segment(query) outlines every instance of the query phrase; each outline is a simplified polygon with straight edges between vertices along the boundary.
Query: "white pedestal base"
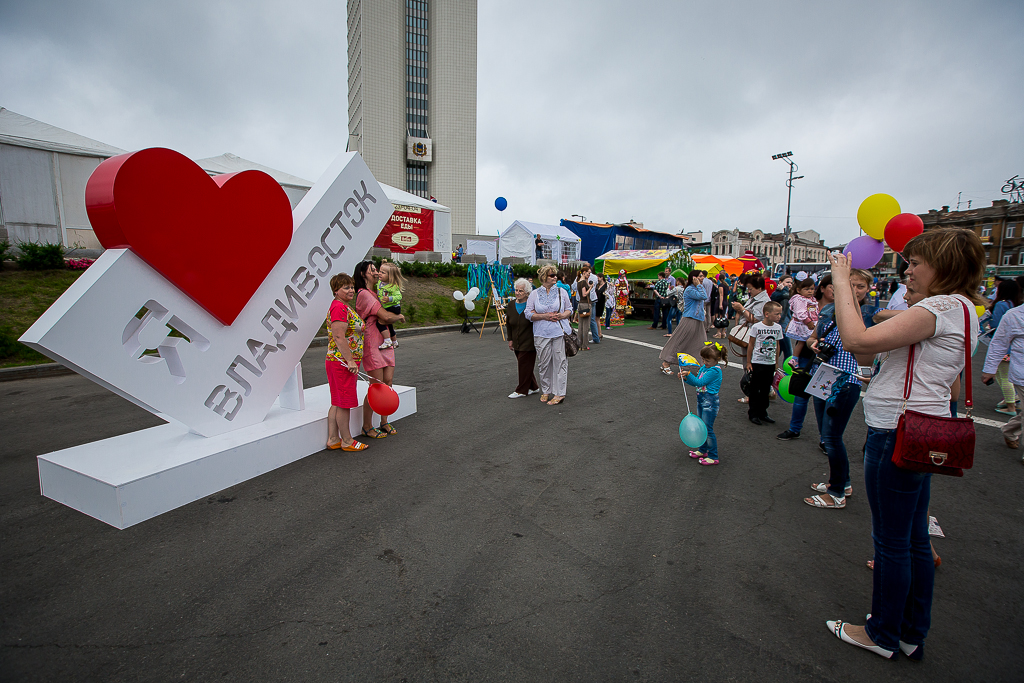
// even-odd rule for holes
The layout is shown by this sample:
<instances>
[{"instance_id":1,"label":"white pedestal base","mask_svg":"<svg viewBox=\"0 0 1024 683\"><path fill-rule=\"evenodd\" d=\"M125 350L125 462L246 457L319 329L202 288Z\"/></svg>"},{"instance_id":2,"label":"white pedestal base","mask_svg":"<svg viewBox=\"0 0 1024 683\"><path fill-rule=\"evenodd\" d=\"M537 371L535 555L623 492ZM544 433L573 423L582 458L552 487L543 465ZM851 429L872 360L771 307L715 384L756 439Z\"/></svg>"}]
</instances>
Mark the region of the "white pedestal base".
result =
<instances>
[{"instance_id":1,"label":"white pedestal base","mask_svg":"<svg viewBox=\"0 0 1024 683\"><path fill-rule=\"evenodd\" d=\"M199 436L180 424L167 424L39 456L38 465L42 495L118 528L123 529L325 449L327 434L327 414L330 407L329 385L325 384L304 390L305 410L289 410L276 403L262 423L211 437ZM417 412L415 387L394 387L400 398L399 410L389 420L394 421ZM353 436L361 433L361 407L350 411ZM368 385L360 380L357 391L361 403Z\"/></svg>"}]
</instances>

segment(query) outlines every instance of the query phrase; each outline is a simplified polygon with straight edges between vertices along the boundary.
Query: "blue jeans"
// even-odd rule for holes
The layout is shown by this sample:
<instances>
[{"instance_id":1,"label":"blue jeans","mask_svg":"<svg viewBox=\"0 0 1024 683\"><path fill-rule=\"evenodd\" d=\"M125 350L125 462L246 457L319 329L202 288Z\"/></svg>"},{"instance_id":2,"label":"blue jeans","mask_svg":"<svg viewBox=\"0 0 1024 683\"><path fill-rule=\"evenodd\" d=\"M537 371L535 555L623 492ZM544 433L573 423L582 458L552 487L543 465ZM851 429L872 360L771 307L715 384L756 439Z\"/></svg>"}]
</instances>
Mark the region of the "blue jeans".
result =
<instances>
[{"instance_id":1,"label":"blue jeans","mask_svg":"<svg viewBox=\"0 0 1024 683\"><path fill-rule=\"evenodd\" d=\"M843 440L843 435L861 393L861 384L845 384L839 389L833 405L827 408L825 400L814 397L815 412L819 417L821 440L828 454L830 472L828 492L837 497L843 497L845 488L850 483L848 454Z\"/></svg>"},{"instance_id":2,"label":"blue jeans","mask_svg":"<svg viewBox=\"0 0 1024 683\"><path fill-rule=\"evenodd\" d=\"M671 334L674 326L681 320L682 312L676 305L669 308L667 316L668 323L667 330L669 334Z\"/></svg>"},{"instance_id":3,"label":"blue jeans","mask_svg":"<svg viewBox=\"0 0 1024 683\"><path fill-rule=\"evenodd\" d=\"M600 337L600 333L598 321L596 314L596 303L591 300L591 306L592 312L590 318L590 330L593 344L598 344L601 342Z\"/></svg>"},{"instance_id":4,"label":"blue jeans","mask_svg":"<svg viewBox=\"0 0 1024 683\"><path fill-rule=\"evenodd\" d=\"M659 299L654 299L652 312L653 316L652 328L657 328L660 321L661 305Z\"/></svg>"},{"instance_id":5,"label":"blue jeans","mask_svg":"<svg viewBox=\"0 0 1024 683\"><path fill-rule=\"evenodd\" d=\"M707 392L698 392L697 397L698 410L697 414L707 427L707 440L701 449L707 457L714 460L718 460L717 439L713 429L714 422L719 411L720 402L718 394L714 394Z\"/></svg>"},{"instance_id":6,"label":"blue jeans","mask_svg":"<svg viewBox=\"0 0 1024 683\"><path fill-rule=\"evenodd\" d=\"M872 516L872 537L874 544L873 592L870 618L866 625L866 632L878 646L895 651L900 640L913 645L922 645L929 630L935 571L928 530L928 514L931 474L914 472L896 467L891 460L896 440L896 430L879 430L868 426L864 458L865 488Z\"/></svg>"}]
</instances>

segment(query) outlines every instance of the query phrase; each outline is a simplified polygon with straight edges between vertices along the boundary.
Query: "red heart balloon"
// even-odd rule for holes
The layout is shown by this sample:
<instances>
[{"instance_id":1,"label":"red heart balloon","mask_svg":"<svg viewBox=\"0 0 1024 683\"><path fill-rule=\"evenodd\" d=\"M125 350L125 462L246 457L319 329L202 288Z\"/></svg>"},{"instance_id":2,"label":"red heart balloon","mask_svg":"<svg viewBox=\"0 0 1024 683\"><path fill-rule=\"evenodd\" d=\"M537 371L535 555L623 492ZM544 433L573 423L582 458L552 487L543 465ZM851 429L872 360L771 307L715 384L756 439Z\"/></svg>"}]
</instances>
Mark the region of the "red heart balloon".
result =
<instances>
[{"instance_id":1,"label":"red heart balloon","mask_svg":"<svg viewBox=\"0 0 1024 683\"><path fill-rule=\"evenodd\" d=\"M367 397L368 403L373 411L383 416L388 416L396 412L399 406L399 396L392 388L385 384L381 383L374 383L368 388Z\"/></svg>"},{"instance_id":2,"label":"red heart balloon","mask_svg":"<svg viewBox=\"0 0 1024 683\"><path fill-rule=\"evenodd\" d=\"M280 185L268 174L255 170L211 177L189 158L169 149L153 148L109 158L96 168L86 185L86 207L93 229L104 248L129 248L223 324L230 326L288 247L293 229L290 202Z\"/></svg>"},{"instance_id":3,"label":"red heart balloon","mask_svg":"<svg viewBox=\"0 0 1024 683\"><path fill-rule=\"evenodd\" d=\"M884 239L891 249L897 252L902 252L909 241L924 232L923 220L918 216L910 213L902 213L891 218L887 223L884 230Z\"/></svg>"}]
</instances>

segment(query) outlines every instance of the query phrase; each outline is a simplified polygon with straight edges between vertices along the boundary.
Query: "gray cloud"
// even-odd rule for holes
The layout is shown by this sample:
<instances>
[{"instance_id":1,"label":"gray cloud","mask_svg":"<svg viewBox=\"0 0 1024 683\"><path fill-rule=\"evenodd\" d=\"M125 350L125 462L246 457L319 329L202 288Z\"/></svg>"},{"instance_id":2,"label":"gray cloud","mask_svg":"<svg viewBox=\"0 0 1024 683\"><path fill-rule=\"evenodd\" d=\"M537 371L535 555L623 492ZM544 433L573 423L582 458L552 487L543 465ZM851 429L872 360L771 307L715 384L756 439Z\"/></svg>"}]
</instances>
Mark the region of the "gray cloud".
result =
<instances>
[{"instance_id":1,"label":"gray cloud","mask_svg":"<svg viewBox=\"0 0 1024 683\"><path fill-rule=\"evenodd\" d=\"M787 2L775 3L583 2L479 2L478 226L493 233L516 218L551 223L576 212L594 220L640 220L657 230L782 229L785 223L785 164L769 157L792 149L805 177L797 183L793 199L794 229L818 228L831 244L856 236L856 205L869 194L888 191L909 211L920 212L956 201L957 191L982 206L997 198L1004 179L1024 171L1020 125L1022 66L1018 49L1024 14L1020 2ZM2 106L129 150L160 144L199 158L227 151L314 180L346 143L346 8L344 2L199 2L133 3L114 1L37 2L0 4ZM509 209L500 216L492 206L496 195L508 197Z\"/></svg>"}]
</instances>

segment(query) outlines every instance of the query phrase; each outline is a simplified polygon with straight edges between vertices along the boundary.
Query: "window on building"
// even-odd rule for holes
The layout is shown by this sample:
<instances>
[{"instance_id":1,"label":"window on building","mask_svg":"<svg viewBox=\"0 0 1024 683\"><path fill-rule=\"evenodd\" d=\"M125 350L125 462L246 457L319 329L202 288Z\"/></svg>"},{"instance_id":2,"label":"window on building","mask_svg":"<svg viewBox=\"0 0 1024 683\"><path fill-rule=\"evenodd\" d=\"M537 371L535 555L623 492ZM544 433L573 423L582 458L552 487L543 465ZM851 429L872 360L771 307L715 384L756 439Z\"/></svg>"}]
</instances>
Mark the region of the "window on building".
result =
<instances>
[{"instance_id":1,"label":"window on building","mask_svg":"<svg viewBox=\"0 0 1024 683\"><path fill-rule=\"evenodd\" d=\"M1015 237L1015 224L1011 223L1007 225L1005 235L1006 238L1011 238Z\"/></svg>"},{"instance_id":2,"label":"window on building","mask_svg":"<svg viewBox=\"0 0 1024 683\"><path fill-rule=\"evenodd\" d=\"M1011 255L1009 254L1004 254L1003 257L1002 266L1006 266L1010 265L1011 259Z\"/></svg>"},{"instance_id":3,"label":"window on building","mask_svg":"<svg viewBox=\"0 0 1024 683\"><path fill-rule=\"evenodd\" d=\"M981 238L987 238L991 237L991 225L984 225L982 229Z\"/></svg>"},{"instance_id":4,"label":"window on building","mask_svg":"<svg viewBox=\"0 0 1024 683\"><path fill-rule=\"evenodd\" d=\"M1024 251L1020 251L1018 255L1018 265L1024 265Z\"/></svg>"}]
</instances>

